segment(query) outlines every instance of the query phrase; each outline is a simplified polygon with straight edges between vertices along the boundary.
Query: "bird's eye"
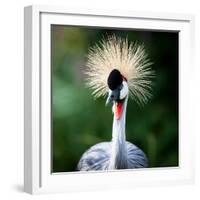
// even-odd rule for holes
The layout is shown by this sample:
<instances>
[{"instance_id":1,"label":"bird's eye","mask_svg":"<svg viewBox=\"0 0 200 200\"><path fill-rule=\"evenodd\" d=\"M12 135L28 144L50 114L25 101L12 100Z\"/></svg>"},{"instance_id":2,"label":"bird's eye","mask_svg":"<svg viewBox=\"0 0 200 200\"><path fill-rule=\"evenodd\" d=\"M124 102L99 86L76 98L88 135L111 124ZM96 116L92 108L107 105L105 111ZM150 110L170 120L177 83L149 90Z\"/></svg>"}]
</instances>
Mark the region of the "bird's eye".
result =
<instances>
[{"instance_id":1,"label":"bird's eye","mask_svg":"<svg viewBox=\"0 0 200 200\"><path fill-rule=\"evenodd\" d=\"M121 87L120 94L120 98L121 100L125 98L128 94L128 85L126 81L123 81Z\"/></svg>"}]
</instances>

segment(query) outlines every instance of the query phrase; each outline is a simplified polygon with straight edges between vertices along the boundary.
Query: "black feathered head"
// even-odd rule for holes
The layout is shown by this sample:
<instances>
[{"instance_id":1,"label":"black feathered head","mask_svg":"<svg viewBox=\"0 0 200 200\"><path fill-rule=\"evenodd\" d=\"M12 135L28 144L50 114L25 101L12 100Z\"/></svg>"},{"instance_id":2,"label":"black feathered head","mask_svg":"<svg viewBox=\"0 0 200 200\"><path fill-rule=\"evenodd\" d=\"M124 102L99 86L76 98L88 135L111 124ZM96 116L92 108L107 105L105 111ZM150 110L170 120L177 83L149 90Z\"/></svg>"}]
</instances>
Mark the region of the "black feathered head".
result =
<instances>
[{"instance_id":1,"label":"black feathered head","mask_svg":"<svg viewBox=\"0 0 200 200\"><path fill-rule=\"evenodd\" d=\"M114 69L110 72L110 73L107 80L108 87L112 90L114 90L122 84L123 78L123 77L119 71L120 70Z\"/></svg>"}]
</instances>

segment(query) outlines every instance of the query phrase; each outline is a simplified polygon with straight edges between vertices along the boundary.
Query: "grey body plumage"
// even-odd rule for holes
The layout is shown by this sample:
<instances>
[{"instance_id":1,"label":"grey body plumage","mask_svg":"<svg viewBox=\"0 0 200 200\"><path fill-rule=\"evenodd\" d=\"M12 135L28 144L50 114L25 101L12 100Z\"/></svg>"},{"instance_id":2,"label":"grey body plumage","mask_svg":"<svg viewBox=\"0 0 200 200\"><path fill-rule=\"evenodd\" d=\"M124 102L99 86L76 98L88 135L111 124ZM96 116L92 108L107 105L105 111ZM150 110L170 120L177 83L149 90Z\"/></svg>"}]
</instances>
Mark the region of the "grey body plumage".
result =
<instances>
[{"instance_id":1,"label":"grey body plumage","mask_svg":"<svg viewBox=\"0 0 200 200\"><path fill-rule=\"evenodd\" d=\"M94 171L99 170L107 170L109 169L109 165L111 154L111 150L112 142L103 142L97 144L93 146L84 153L79 162L77 168L77 170L83 171L87 171L94 170ZM127 169L141 168L148 167L148 161L146 156L143 151L136 146L129 142L126 142L127 152L127 157L128 165ZM115 169L119 169L121 168L117 168Z\"/></svg>"}]
</instances>

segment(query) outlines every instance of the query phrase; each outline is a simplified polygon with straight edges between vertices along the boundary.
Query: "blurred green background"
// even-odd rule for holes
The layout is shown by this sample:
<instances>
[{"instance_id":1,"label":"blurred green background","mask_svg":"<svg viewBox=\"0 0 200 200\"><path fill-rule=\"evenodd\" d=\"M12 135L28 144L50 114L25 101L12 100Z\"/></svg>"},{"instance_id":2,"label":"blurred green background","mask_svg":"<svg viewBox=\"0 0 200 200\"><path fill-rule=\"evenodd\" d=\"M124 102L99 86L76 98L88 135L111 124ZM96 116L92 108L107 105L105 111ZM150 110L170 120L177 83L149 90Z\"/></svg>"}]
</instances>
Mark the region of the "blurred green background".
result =
<instances>
[{"instance_id":1,"label":"blurred green background","mask_svg":"<svg viewBox=\"0 0 200 200\"><path fill-rule=\"evenodd\" d=\"M138 41L138 43L143 43L150 58L153 63L152 67L156 73L156 78L154 79L153 94L153 98L143 107L139 107L133 100L129 99L127 110L127 117L126 134L127 140L135 144L145 152L149 160L149 167L161 167L178 166L178 33L172 32L160 32L141 30L105 29L101 28L79 27L52 25L51 30L52 84L52 165L52 172L62 172L75 171L78 162L81 156L88 148L97 143L111 140L112 126L112 116L111 107L105 107L105 99L101 98L94 100L89 89L86 88L84 82L84 68L86 61L87 52L90 47L107 35L114 34L124 38L128 36L129 41Z\"/></svg>"}]
</instances>

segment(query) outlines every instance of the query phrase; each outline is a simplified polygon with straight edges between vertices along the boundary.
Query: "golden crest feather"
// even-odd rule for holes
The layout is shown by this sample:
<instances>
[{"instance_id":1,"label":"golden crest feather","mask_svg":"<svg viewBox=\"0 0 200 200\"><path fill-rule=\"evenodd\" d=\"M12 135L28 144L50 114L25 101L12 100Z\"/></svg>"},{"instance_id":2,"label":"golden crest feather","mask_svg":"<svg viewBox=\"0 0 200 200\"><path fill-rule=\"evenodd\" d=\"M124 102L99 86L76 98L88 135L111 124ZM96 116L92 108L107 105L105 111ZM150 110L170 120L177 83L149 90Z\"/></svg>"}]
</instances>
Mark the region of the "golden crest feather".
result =
<instances>
[{"instance_id":1,"label":"golden crest feather","mask_svg":"<svg viewBox=\"0 0 200 200\"><path fill-rule=\"evenodd\" d=\"M107 79L110 73L114 69L118 69L122 75L126 78L128 84L130 96L139 104L144 104L151 97L152 79L154 76L154 72L151 68L152 63L148 58L148 56L144 49L144 45L139 45L133 42L129 43L127 38L123 39L113 35L106 38L108 39L103 39L100 43L89 49L87 64L85 73L87 77L86 82L87 86L93 90L93 94L96 98L107 94L109 89L107 83Z\"/></svg>"}]
</instances>

